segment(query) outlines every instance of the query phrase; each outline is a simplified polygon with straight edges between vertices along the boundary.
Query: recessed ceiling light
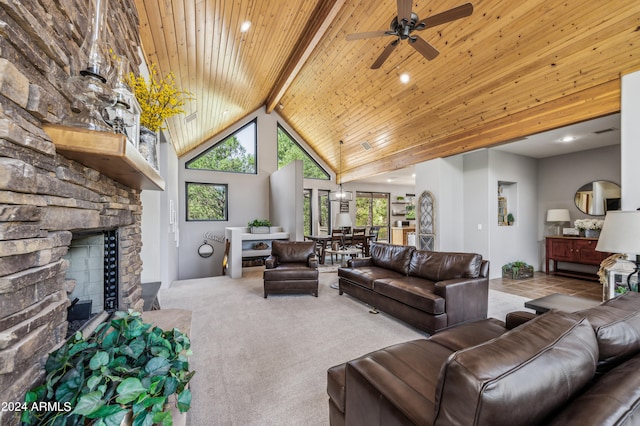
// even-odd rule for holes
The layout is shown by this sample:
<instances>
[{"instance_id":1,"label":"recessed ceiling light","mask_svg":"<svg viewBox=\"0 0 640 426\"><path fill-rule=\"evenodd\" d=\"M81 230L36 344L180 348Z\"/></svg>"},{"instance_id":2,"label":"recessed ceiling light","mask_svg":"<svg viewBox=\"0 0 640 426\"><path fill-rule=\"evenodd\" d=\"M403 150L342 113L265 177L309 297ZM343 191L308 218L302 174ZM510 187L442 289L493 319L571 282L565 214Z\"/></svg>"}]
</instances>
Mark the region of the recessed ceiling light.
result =
<instances>
[{"instance_id":1,"label":"recessed ceiling light","mask_svg":"<svg viewBox=\"0 0 640 426\"><path fill-rule=\"evenodd\" d=\"M399 78L400 78L400 80L403 84L407 84L410 80L410 77L408 73L402 73Z\"/></svg>"},{"instance_id":2,"label":"recessed ceiling light","mask_svg":"<svg viewBox=\"0 0 640 426\"><path fill-rule=\"evenodd\" d=\"M561 137L560 142L565 143L571 142L575 140L577 138L574 136L566 136L562 138Z\"/></svg>"},{"instance_id":3,"label":"recessed ceiling light","mask_svg":"<svg viewBox=\"0 0 640 426\"><path fill-rule=\"evenodd\" d=\"M222 113L222 115L227 115L229 111L225 109Z\"/></svg>"},{"instance_id":4,"label":"recessed ceiling light","mask_svg":"<svg viewBox=\"0 0 640 426\"><path fill-rule=\"evenodd\" d=\"M246 21L241 24L240 31L244 33L245 32L246 32L250 29L251 25L251 23L250 21Z\"/></svg>"}]
</instances>

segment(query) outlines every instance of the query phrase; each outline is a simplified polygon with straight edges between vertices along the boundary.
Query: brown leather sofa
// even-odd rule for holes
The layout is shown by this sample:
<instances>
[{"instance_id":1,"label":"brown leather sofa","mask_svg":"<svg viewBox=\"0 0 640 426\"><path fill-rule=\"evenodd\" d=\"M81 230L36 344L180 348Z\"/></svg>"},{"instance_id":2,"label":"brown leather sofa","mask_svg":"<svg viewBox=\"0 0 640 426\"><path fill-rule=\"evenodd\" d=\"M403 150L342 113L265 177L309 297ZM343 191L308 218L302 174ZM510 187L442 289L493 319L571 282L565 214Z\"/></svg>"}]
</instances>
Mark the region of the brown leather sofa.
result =
<instances>
[{"instance_id":1,"label":"brown leather sofa","mask_svg":"<svg viewBox=\"0 0 640 426\"><path fill-rule=\"evenodd\" d=\"M329 413L331 425L510 425L640 425L640 294L628 293L597 306L577 313L567 313L554 310L531 319L510 330L509 316L506 324L496 319L488 319L451 328L429 338L402 343L376 351L328 370ZM516 325L524 318L518 314Z\"/></svg>"},{"instance_id":2,"label":"brown leather sofa","mask_svg":"<svg viewBox=\"0 0 640 426\"><path fill-rule=\"evenodd\" d=\"M264 284L264 298L267 298L268 294L278 294L309 293L318 297L318 258L315 252L315 242L287 241L273 240L271 254L265 261L265 269L263 274Z\"/></svg>"},{"instance_id":3,"label":"brown leather sofa","mask_svg":"<svg viewBox=\"0 0 640 426\"><path fill-rule=\"evenodd\" d=\"M436 252L416 250L415 247L380 243L372 243L370 251L370 257L350 259L347 267L338 268L339 284L339 294L346 293L421 330L431 334L454 325L486 318L488 303L489 261L483 260L480 254L466 253Z\"/></svg>"}]
</instances>

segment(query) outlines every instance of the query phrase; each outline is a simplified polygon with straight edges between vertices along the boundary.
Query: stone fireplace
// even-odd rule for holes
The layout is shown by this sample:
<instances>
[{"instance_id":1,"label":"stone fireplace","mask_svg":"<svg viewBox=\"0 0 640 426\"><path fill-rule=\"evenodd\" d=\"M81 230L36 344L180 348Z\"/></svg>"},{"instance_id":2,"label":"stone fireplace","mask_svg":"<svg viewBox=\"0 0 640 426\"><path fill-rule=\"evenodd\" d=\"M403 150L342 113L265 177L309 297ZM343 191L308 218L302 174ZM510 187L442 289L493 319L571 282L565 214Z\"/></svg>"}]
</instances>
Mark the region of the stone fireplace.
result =
<instances>
[{"instance_id":1,"label":"stone fireplace","mask_svg":"<svg viewBox=\"0 0 640 426\"><path fill-rule=\"evenodd\" d=\"M70 279L67 255L74 236L117 230L117 300L119 309L143 310L141 282L141 212L140 189L131 187L111 178L109 173L102 173L62 155L42 126L62 123L70 113L70 95L64 91L66 80L73 71L70 58L78 52L86 27L88 2L64 1L21 0L0 3L0 141L0 393L3 401L22 401L25 392L43 377L43 363L48 354L64 342L67 325L67 312L74 289L74 280ZM135 69L140 63L137 11L133 0L111 1L108 16L111 45L118 53L126 55ZM0 425L18 424L19 413L0 412Z\"/></svg>"}]
</instances>

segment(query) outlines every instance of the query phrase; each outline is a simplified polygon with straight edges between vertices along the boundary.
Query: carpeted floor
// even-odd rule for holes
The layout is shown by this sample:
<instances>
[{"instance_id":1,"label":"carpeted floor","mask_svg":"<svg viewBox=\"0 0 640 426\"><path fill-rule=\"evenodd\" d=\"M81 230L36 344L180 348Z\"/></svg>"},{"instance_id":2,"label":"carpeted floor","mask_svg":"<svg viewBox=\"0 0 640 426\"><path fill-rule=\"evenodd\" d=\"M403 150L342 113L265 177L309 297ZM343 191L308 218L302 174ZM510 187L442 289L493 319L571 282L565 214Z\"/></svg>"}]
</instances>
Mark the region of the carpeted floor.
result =
<instances>
[{"instance_id":1,"label":"carpeted floor","mask_svg":"<svg viewBox=\"0 0 640 426\"><path fill-rule=\"evenodd\" d=\"M326 370L330 367L391 344L424 337L424 334L385 314L371 315L366 305L346 295L341 296L328 286L338 280L335 272L320 273L319 298L307 295L276 295L264 300L262 286L262 267L243 269L244 278L234 280L227 277L217 277L176 282L168 289L162 289L158 295L162 309L175 308L188 309L193 312L191 334L193 354L190 365L197 371L191 383L193 398L192 407L187 416L187 424L194 426L205 425L328 425L328 398L326 394ZM489 315L503 320L506 312L521 309L526 298L490 290Z\"/></svg>"}]
</instances>

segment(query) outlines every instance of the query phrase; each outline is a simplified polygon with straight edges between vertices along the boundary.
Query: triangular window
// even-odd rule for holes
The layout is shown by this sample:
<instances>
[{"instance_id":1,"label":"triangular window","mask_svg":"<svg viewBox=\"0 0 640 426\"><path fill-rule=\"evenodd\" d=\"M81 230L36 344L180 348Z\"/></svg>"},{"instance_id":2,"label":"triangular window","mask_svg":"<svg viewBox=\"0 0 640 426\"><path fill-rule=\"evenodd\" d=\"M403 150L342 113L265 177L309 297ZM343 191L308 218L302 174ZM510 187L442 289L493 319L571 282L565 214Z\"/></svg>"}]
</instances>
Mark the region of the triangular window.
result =
<instances>
[{"instance_id":1,"label":"triangular window","mask_svg":"<svg viewBox=\"0 0 640 426\"><path fill-rule=\"evenodd\" d=\"M185 166L188 169L194 169L253 174L257 174L257 119L253 120L226 138L187 162Z\"/></svg>"},{"instance_id":2,"label":"triangular window","mask_svg":"<svg viewBox=\"0 0 640 426\"><path fill-rule=\"evenodd\" d=\"M330 176L298 143L290 134L279 125L277 129L278 149L278 170L295 160L303 160L303 172L304 178L329 180Z\"/></svg>"}]
</instances>

